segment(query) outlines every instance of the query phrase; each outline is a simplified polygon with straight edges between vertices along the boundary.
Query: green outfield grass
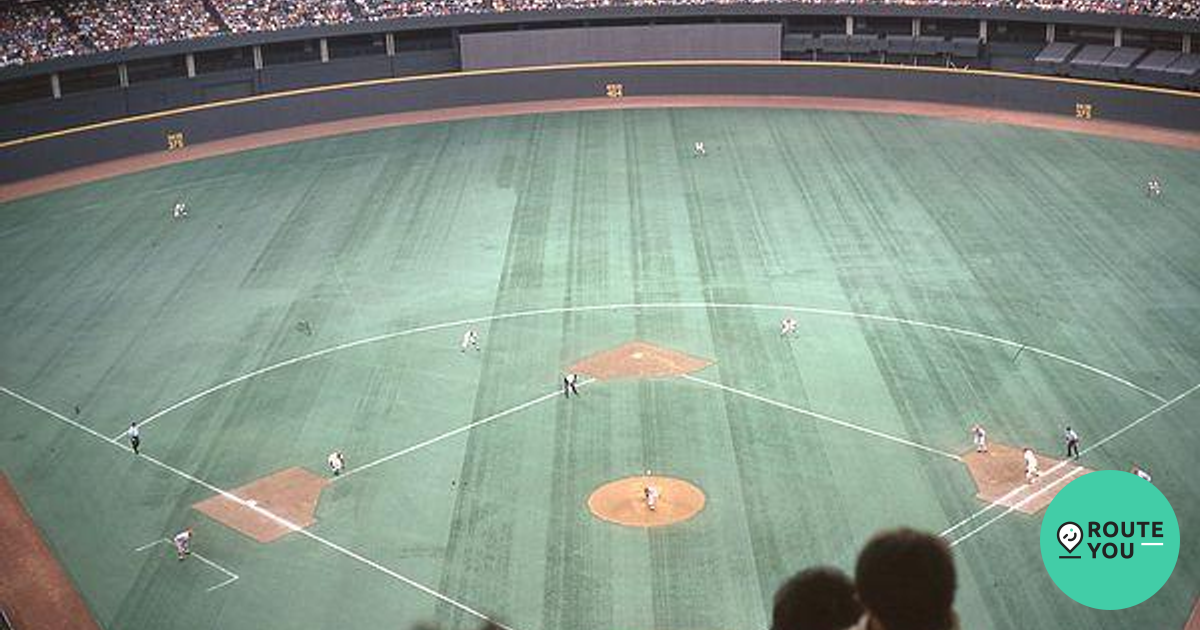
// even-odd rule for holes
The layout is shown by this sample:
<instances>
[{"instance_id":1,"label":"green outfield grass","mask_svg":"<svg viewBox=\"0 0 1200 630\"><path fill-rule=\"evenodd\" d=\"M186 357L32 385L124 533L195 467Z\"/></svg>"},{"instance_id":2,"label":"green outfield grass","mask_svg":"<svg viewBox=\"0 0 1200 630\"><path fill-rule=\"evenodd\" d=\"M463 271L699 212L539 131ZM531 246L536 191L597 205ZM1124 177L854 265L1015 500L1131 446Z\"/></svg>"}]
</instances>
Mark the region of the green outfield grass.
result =
<instances>
[{"instance_id":1,"label":"green outfield grass","mask_svg":"<svg viewBox=\"0 0 1200 630\"><path fill-rule=\"evenodd\" d=\"M1181 629L1200 588L1200 476L1194 465L1200 441L1200 393L1178 398L1200 382L1200 153L1052 132L916 118L827 112L711 109L554 114L416 126L287 145L159 169L0 205L0 387L0 462L101 624L110 630L384 629L430 620L448 629L478 626L468 607L522 630L764 630L775 587L794 570L824 562L851 570L859 546L877 529L904 524L939 533L982 508L965 467L948 456L968 450L968 425L983 421L993 439L1058 454L1062 424L1074 425L1088 447L1153 411L1143 422L1085 455L1092 469L1148 467L1179 516L1185 544L1171 581L1150 601L1122 612L1099 612L1075 603L1053 586L1042 565L1036 537L1041 518L994 509L951 532L960 578L957 606L965 629ZM326 453L340 447L353 469L482 419L488 422L339 479L325 493L312 532L261 545L189 509L216 487L230 489L291 465L322 472ZM592 518L584 502L596 485L648 469L690 480L707 493L708 507L691 521L654 531L620 528ZM699 378L595 383L569 403L553 395L561 369L580 358L636 338L715 361ZM200 562L177 563L168 548L134 549L188 525L196 528L196 549L240 578L208 593L224 576ZM143 448L160 466L103 441L144 418ZM913 443L906 444L767 404L718 384ZM459 353L464 320L477 318L484 351ZM777 322L791 312L801 321L796 338L780 340ZM1163 181L1164 196L1150 200L1141 188L1150 175ZM169 210L186 200L192 217L172 222ZM695 140L706 142L708 157L691 156Z\"/></svg>"}]
</instances>

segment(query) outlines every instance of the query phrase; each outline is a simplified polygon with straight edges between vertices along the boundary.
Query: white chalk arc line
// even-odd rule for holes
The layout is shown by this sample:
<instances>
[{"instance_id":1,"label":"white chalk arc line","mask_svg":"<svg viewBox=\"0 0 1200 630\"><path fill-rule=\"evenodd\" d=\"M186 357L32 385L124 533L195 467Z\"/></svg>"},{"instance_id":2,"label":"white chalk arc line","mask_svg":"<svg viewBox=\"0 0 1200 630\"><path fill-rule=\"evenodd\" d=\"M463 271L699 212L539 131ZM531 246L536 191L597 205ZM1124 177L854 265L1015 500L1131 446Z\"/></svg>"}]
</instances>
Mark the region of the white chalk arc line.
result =
<instances>
[{"instance_id":1,"label":"white chalk arc line","mask_svg":"<svg viewBox=\"0 0 1200 630\"><path fill-rule=\"evenodd\" d=\"M891 323L944 332L991 342L1012 348L1023 348L1027 351L1079 368L1120 384L1161 402L1165 402L1165 397L1110 372L1075 359L1034 346L989 334L951 326L898 317L832 309L769 304L704 302L653 302L553 307L488 315L420 326L404 330L385 333L342 343L316 350L258 368L195 393L155 412L138 421L139 427L151 424L163 416L205 397L252 378L290 366L338 352L373 343L429 332L470 325L545 315L602 311L633 310L709 309L789 312ZM123 432L112 437L116 439L124 436Z\"/></svg>"},{"instance_id":2,"label":"white chalk arc line","mask_svg":"<svg viewBox=\"0 0 1200 630\"><path fill-rule=\"evenodd\" d=\"M857 424L821 413L767 398L757 394L720 383L691 375L686 373L680 378L708 387L727 392L808 417L855 431L859 432L950 459L957 462L962 462L961 457L955 454Z\"/></svg>"},{"instance_id":3,"label":"white chalk arc line","mask_svg":"<svg viewBox=\"0 0 1200 630\"><path fill-rule=\"evenodd\" d=\"M149 455L137 455L137 460L149 463L251 510L289 530L369 567L455 608L488 622L503 630L514 629L458 601L339 544L305 529L293 522L215 485L163 462ZM0 391L69 425L124 451L132 453L131 449L113 438L108 437L6 387L0 385Z\"/></svg>"}]
</instances>

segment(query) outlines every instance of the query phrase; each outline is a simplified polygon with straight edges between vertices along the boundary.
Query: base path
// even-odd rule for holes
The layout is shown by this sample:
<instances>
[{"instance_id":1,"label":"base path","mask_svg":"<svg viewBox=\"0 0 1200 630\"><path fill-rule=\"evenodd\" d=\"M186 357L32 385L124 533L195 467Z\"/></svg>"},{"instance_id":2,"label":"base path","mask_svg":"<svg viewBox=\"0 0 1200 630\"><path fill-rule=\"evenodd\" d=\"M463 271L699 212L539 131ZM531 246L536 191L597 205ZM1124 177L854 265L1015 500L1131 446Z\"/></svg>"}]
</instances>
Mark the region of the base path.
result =
<instances>
[{"instance_id":1,"label":"base path","mask_svg":"<svg viewBox=\"0 0 1200 630\"><path fill-rule=\"evenodd\" d=\"M986 453L970 452L962 456L978 489L977 498L999 507L1009 507L1026 514L1036 514L1048 506L1053 499L1069 482L1066 477L1075 478L1094 471L1071 463L1039 455L1038 462L1041 475L1035 483L1026 483L1023 449L993 442Z\"/></svg>"},{"instance_id":2,"label":"base path","mask_svg":"<svg viewBox=\"0 0 1200 630\"><path fill-rule=\"evenodd\" d=\"M0 605L16 630L100 630L86 605L40 535L35 523L25 509L15 490L4 475L0 475L0 566Z\"/></svg>"},{"instance_id":3,"label":"base path","mask_svg":"<svg viewBox=\"0 0 1200 630\"><path fill-rule=\"evenodd\" d=\"M694 485L678 478L644 475L620 479L606 484L596 489L587 501L590 512L599 519L624 526L646 528L660 527L675 524L692 518L704 509L706 501L704 493ZM656 489L658 495L654 511L649 508L646 498L647 487Z\"/></svg>"},{"instance_id":4,"label":"base path","mask_svg":"<svg viewBox=\"0 0 1200 630\"><path fill-rule=\"evenodd\" d=\"M763 96L690 96L679 96L569 99L448 108L347 119L250 134L189 146L181 150L148 153L64 171L0 186L0 203L135 172L258 148L390 127L492 117L558 112L627 109L690 108L716 107L735 108L781 108L843 111L942 118L973 123L1003 124L1086 134L1200 151L1200 133L1110 121L1078 119L1074 117L926 102L855 98Z\"/></svg>"},{"instance_id":5,"label":"base path","mask_svg":"<svg viewBox=\"0 0 1200 630\"><path fill-rule=\"evenodd\" d=\"M231 491L233 495L240 497L298 526L306 528L316 522L315 514L322 490L329 484L329 479L310 472L302 468L295 467L272 474ZM292 531L277 520L273 520L222 495L217 495L196 504L192 507L213 519L261 543L273 542Z\"/></svg>"}]
</instances>

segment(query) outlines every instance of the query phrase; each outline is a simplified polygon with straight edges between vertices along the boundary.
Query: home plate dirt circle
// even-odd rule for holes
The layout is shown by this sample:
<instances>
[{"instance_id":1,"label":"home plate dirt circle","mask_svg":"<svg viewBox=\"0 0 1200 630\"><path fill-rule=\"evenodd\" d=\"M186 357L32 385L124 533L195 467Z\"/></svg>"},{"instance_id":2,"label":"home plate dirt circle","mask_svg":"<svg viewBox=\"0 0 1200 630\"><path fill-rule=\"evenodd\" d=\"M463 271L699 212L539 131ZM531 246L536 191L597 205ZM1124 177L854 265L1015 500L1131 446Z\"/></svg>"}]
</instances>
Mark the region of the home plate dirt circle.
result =
<instances>
[{"instance_id":1,"label":"home plate dirt circle","mask_svg":"<svg viewBox=\"0 0 1200 630\"><path fill-rule=\"evenodd\" d=\"M596 489L589 497L587 503L592 514L601 520L625 526L647 528L666 526L688 520L703 510L706 502L705 494L696 486L684 480L670 477L639 475L609 482ZM650 510L646 502L645 489L649 486L657 489L659 494L655 510Z\"/></svg>"}]
</instances>

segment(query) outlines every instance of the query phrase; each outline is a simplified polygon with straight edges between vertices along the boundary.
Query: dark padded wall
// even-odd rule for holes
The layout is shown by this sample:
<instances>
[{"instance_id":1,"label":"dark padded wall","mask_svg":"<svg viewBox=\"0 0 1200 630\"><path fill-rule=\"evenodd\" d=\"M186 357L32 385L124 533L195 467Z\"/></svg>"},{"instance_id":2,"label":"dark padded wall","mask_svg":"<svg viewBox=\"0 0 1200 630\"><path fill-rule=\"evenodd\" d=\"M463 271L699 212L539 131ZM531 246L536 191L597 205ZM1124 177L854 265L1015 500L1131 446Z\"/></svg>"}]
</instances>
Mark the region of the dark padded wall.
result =
<instances>
[{"instance_id":1,"label":"dark padded wall","mask_svg":"<svg viewBox=\"0 0 1200 630\"><path fill-rule=\"evenodd\" d=\"M763 66L671 66L564 69L447 77L363 87L268 99L186 113L77 133L0 149L0 181L12 181L135 154L164 150L167 131L182 130L190 145L248 133L361 116L446 107L509 102L604 96L607 83L622 83L626 96L687 95L790 95L877 98L949 103L1070 115L1074 115L1076 103L1091 103L1095 118L1200 131L1200 98L1099 86L978 74L910 71L877 67L767 65Z\"/></svg>"},{"instance_id":2,"label":"dark padded wall","mask_svg":"<svg viewBox=\"0 0 1200 630\"><path fill-rule=\"evenodd\" d=\"M775 24L711 24L573 28L464 34L460 38L462 65L465 70L537 66L573 63L663 60L777 60L781 58L782 25Z\"/></svg>"}]
</instances>

